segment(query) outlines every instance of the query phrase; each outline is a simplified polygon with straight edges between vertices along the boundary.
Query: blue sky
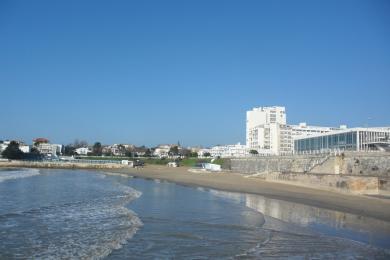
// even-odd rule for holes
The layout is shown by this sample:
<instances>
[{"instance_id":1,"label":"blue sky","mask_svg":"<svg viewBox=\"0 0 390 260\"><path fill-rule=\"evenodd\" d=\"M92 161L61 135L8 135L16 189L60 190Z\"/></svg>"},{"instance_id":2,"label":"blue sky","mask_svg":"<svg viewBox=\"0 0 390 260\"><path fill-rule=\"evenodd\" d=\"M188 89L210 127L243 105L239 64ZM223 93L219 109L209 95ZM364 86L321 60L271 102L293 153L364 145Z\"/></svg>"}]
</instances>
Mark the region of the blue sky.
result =
<instances>
[{"instance_id":1,"label":"blue sky","mask_svg":"<svg viewBox=\"0 0 390 260\"><path fill-rule=\"evenodd\" d=\"M208 145L236 143L245 141L245 111L257 106L285 105L289 123L305 122L317 125L380 126L390 124L390 2L372 0L330 1L157 1L2 1L0 3L0 91L2 108L0 112L0 139L23 139L30 144L32 138L41 136L57 143L69 143L78 138L89 142L100 141L104 143L128 143L151 145L180 142L185 145Z\"/></svg>"}]
</instances>

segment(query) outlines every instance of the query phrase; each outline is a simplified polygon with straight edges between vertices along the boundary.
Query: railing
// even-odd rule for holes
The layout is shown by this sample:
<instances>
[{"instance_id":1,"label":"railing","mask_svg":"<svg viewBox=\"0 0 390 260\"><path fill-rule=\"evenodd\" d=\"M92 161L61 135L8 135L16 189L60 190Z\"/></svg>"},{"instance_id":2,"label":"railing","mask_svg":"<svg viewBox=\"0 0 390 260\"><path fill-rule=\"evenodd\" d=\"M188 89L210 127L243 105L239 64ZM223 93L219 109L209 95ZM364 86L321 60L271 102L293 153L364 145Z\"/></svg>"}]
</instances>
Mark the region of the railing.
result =
<instances>
[{"instance_id":1,"label":"railing","mask_svg":"<svg viewBox=\"0 0 390 260\"><path fill-rule=\"evenodd\" d=\"M74 162L78 163L82 163L97 164L121 164L121 161L119 160L94 160L80 159L77 159L69 161L70 163Z\"/></svg>"},{"instance_id":2,"label":"railing","mask_svg":"<svg viewBox=\"0 0 390 260\"><path fill-rule=\"evenodd\" d=\"M304 170L305 172L309 172L313 170L315 167L323 164L330 158L330 156L328 153L326 156L321 158L317 158L310 162L310 165L306 165L304 166Z\"/></svg>"},{"instance_id":3,"label":"railing","mask_svg":"<svg viewBox=\"0 0 390 260\"><path fill-rule=\"evenodd\" d=\"M121 164L123 163L119 160L89 160L83 159L65 160L59 160L53 159L55 160L42 159L44 160L16 160L19 161L25 162L42 163L50 163L69 164L75 163L94 164Z\"/></svg>"}]
</instances>

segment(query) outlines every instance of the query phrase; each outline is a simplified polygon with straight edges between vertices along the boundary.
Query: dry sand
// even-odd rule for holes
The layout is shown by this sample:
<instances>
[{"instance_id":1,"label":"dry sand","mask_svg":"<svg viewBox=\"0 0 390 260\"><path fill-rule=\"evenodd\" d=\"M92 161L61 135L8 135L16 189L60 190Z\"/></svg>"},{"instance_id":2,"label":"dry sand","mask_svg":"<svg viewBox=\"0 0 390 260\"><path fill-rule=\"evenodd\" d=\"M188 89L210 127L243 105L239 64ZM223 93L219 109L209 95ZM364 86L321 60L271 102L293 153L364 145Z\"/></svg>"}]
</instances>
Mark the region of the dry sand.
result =
<instances>
[{"instance_id":1,"label":"dry sand","mask_svg":"<svg viewBox=\"0 0 390 260\"><path fill-rule=\"evenodd\" d=\"M144 168L138 169L131 168L115 169L106 170L106 171L127 174L138 177L164 180L183 185L198 186L227 191L262 195L271 198L294 202L317 207L380 219L386 221L390 221L390 200L359 195L350 195L334 192L307 188L284 184L268 182L254 178L247 178L242 175L235 173L211 173L207 172L197 173L189 172L187 167L171 168L164 166L153 166L149 165Z\"/></svg>"}]
</instances>

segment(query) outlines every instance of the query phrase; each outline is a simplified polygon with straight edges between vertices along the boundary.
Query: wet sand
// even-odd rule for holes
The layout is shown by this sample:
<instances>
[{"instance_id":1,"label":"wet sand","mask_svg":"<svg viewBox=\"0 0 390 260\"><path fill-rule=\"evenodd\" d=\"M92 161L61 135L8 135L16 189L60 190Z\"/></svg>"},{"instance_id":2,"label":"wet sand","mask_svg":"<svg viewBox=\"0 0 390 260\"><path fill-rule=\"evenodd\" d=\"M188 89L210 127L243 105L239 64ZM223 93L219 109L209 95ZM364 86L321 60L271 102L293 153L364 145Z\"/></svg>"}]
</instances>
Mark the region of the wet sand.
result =
<instances>
[{"instance_id":1,"label":"wet sand","mask_svg":"<svg viewBox=\"0 0 390 260\"><path fill-rule=\"evenodd\" d=\"M199 173L189 172L187 167L171 168L164 166L159 166L149 165L144 168L138 169L130 168L103 170L105 171L126 174L137 177L163 180L183 185L194 186L198 186L220 190L227 191L262 195L271 198L277 199L333 210L369 217L380 219L386 221L390 221L390 200L381 198L370 197L361 195L351 195L339 193L284 184L268 182L254 178L247 178L242 175L235 173L215 173L203 172Z\"/></svg>"}]
</instances>

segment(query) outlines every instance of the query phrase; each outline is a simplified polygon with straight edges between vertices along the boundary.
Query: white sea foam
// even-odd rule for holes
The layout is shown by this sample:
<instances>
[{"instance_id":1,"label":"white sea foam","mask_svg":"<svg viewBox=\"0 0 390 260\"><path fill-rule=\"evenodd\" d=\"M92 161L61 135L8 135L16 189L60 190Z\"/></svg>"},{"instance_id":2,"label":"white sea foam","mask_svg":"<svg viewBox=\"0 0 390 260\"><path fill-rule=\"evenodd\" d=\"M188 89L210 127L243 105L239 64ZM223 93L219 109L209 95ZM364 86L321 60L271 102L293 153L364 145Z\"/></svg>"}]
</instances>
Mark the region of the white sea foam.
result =
<instances>
[{"instance_id":1,"label":"white sea foam","mask_svg":"<svg viewBox=\"0 0 390 260\"><path fill-rule=\"evenodd\" d=\"M0 171L0 182L16 179L30 177L35 176L40 174L40 171L37 169L20 169L16 170L10 170Z\"/></svg>"},{"instance_id":2,"label":"white sea foam","mask_svg":"<svg viewBox=\"0 0 390 260\"><path fill-rule=\"evenodd\" d=\"M142 193L132 188L115 182L115 192L106 196L93 200L72 202L63 204L57 204L16 213L0 215L0 223L2 227L0 251L5 250L18 253L19 258L44 259L101 259L109 255L113 250L121 248L137 231L144 224L134 212L125 207L129 202L139 197ZM32 250L20 250L20 245L11 241L20 240L20 237ZM17 229L12 227L16 225Z\"/></svg>"},{"instance_id":3,"label":"white sea foam","mask_svg":"<svg viewBox=\"0 0 390 260\"><path fill-rule=\"evenodd\" d=\"M128 174L122 173L107 172L103 173L106 174L103 176L107 175L112 176L118 176L128 178L132 178L134 177Z\"/></svg>"}]
</instances>

